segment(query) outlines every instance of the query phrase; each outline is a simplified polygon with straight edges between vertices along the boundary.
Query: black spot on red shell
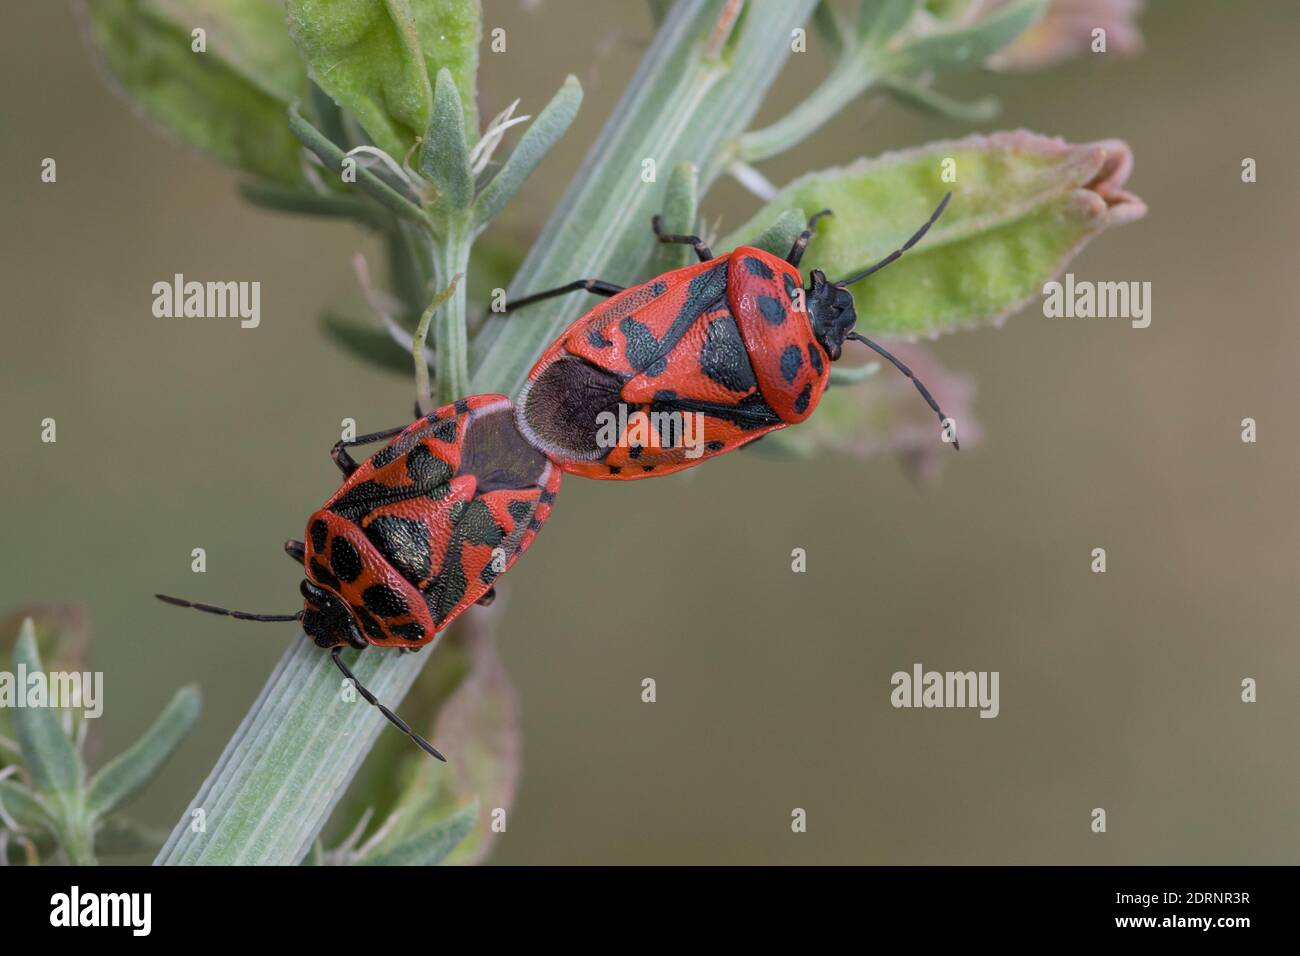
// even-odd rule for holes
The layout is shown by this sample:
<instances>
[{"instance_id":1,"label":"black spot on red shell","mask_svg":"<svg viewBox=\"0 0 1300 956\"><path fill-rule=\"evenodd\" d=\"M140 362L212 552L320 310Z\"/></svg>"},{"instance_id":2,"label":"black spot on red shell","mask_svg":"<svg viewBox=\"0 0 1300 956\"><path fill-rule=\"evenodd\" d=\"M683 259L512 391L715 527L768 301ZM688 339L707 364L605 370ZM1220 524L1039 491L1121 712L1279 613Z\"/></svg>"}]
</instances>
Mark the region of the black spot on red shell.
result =
<instances>
[{"instance_id":1,"label":"black spot on red shell","mask_svg":"<svg viewBox=\"0 0 1300 956\"><path fill-rule=\"evenodd\" d=\"M448 484L452 476L452 469L447 463L438 458L423 444L418 444L411 449L406 458L406 467L408 475L416 487L427 490Z\"/></svg>"},{"instance_id":2,"label":"black spot on red shell","mask_svg":"<svg viewBox=\"0 0 1300 956\"><path fill-rule=\"evenodd\" d=\"M317 519L312 522L309 531L313 549L318 552L323 551L326 545L328 534L328 528L325 522L321 519Z\"/></svg>"},{"instance_id":3,"label":"black spot on red shell","mask_svg":"<svg viewBox=\"0 0 1300 956\"><path fill-rule=\"evenodd\" d=\"M318 559L313 557L311 565L312 578L320 584L337 591L340 587L340 583L334 574Z\"/></svg>"},{"instance_id":4,"label":"black spot on red shell","mask_svg":"<svg viewBox=\"0 0 1300 956\"><path fill-rule=\"evenodd\" d=\"M824 372L824 365L820 348L817 344L810 342L806 344L810 361L815 373L819 376Z\"/></svg>"},{"instance_id":5,"label":"black spot on red shell","mask_svg":"<svg viewBox=\"0 0 1300 956\"><path fill-rule=\"evenodd\" d=\"M751 256L747 256L742 259L742 263L747 272L755 276L768 280L773 278L774 274L770 267L760 259Z\"/></svg>"},{"instance_id":6,"label":"black spot on red shell","mask_svg":"<svg viewBox=\"0 0 1300 956\"><path fill-rule=\"evenodd\" d=\"M455 532L464 538L468 543L495 546L505 537L503 529L496 523L486 503L478 498L469 502L456 523Z\"/></svg>"},{"instance_id":7,"label":"black spot on red shell","mask_svg":"<svg viewBox=\"0 0 1300 956\"><path fill-rule=\"evenodd\" d=\"M794 409L796 413L801 414L807 410L811 399L811 384L806 384L799 394L794 403Z\"/></svg>"},{"instance_id":8,"label":"black spot on red shell","mask_svg":"<svg viewBox=\"0 0 1300 956\"><path fill-rule=\"evenodd\" d=\"M361 574L363 567L359 553L352 543L344 536L336 535L330 545L330 568L339 579L345 582L352 582Z\"/></svg>"},{"instance_id":9,"label":"black spot on red shell","mask_svg":"<svg viewBox=\"0 0 1300 956\"><path fill-rule=\"evenodd\" d=\"M384 584L376 584L366 588L362 595L363 601L367 609L383 617L396 617L408 613L409 609L405 600L402 595L392 588Z\"/></svg>"},{"instance_id":10,"label":"black spot on red shell","mask_svg":"<svg viewBox=\"0 0 1300 956\"><path fill-rule=\"evenodd\" d=\"M607 348L613 345L613 341L606 337L600 328L593 327L589 329L586 336L588 343L597 348Z\"/></svg>"},{"instance_id":11,"label":"black spot on red shell","mask_svg":"<svg viewBox=\"0 0 1300 956\"><path fill-rule=\"evenodd\" d=\"M721 451L724 447L724 443L716 440L711 440L706 443L706 449L711 452L716 452Z\"/></svg>"},{"instance_id":12,"label":"black spot on red shell","mask_svg":"<svg viewBox=\"0 0 1300 956\"><path fill-rule=\"evenodd\" d=\"M625 338L625 356L628 363L632 368L652 377L661 374L666 367L666 359L659 354L660 343L647 326L630 317L626 317L620 323L619 327Z\"/></svg>"},{"instance_id":13,"label":"black spot on red shell","mask_svg":"<svg viewBox=\"0 0 1300 956\"><path fill-rule=\"evenodd\" d=\"M608 466L610 475L617 475L621 473L621 467L617 466Z\"/></svg>"},{"instance_id":14,"label":"black spot on red shell","mask_svg":"<svg viewBox=\"0 0 1300 956\"><path fill-rule=\"evenodd\" d=\"M461 399L456 401L454 405L455 411L458 415L465 414L469 411L469 402L465 399Z\"/></svg>"},{"instance_id":15,"label":"black spot on red shell","mask_svg":"<svg viewBox=\"0 0 1300 956\"><path fill-rule=\"evenodd\" d=\"M421 522L396 516L379 515L363 528L367 536L388 562L407 580L417 585L428 577L431 569L431 547L427 528Z\"/></svg>"},{"instance_id":16,"label":"black spot on red shell","mask_svg":"<svg viewBox=\"0 0 1300 956\"><path fill-rule=\"evenodd\" d=\"M370 462L373 468L378 469L385 467L401 456L400 448L395 444L389 444L377 452L371 457Z\"/></svg>"},{"instance_id":17,"label":"black spot on red shell","mask_svg":"<svg viewBox=\"0 0 1300 956\"><path fill-rule=\"evenodd\" d=\"M756 381L746 348L733 318L728 314L711 321L706 327L705 340L701 348L699 359L701 371L709 378L731 391L743 393L755 388Z\"/></svg>"},{"instance_id":18,"label":"black spot on red shell","mask_svg":"<svg viewBox=\"0 0 1300 956\"><path fill-rule=\"evenodd\" d=\"M388 640L388 635L380 624L364 607L354 604L351 608L356 619L366 634L375 641Z\"/></svg>"},{"instance_id":19,"label":"black spot on red shell","mask_svg":"<svg viewBox=\"0 0 1300 956\"><path fill-rule=\"evenodd\" d=\"M793 384L802 368L803 362L802 353L796 345L789 345L783 350L780 361L780 368L783 379L789 384Z\"/></svg>"},{"instance_id":20,"label":"black spot on red shell","mask_svg":"<svg viewBox=\"0 0 1300 956\"><path fill-rule=\"evenodd\" d=\"M422 639L425 633L424 627L419 622L411 622L390 627L391 632L397 637L405 640L416 641Z\"/></svg>"},{"instance_id":21,"label":"black spot on red shell","mask_svg":"<svg viewBox=\"0 0 1300 956\"><path fill-rule=\"evenodd\" d=\"M528 501L520 500L515 500L508 503L507 510L513 520L517 523L525 519L533 510L532 506Z\"/></svg>"},{"instance_id":22,"label":"black spot on red shell","mask_svg":"<svg viewBox=\"0 0 1300 956\"><path fill-rule=\"evenodd\" d=\"M786 309L776 298L764 295L760 295L757 300L760 313L767 322L773 325L780 325L785 322L787 315Z\"/></svg>"},{"instance_id":23,"label":"black spot on red shell","mask_svg":"<svg viewBox=\"0 0 1300 956\"><path fill-rule=\"evenodd\" d=\"M455 443L457 434L457 423L455 419L450 418L436 423L432 429L432 435L437 439L446 443Z\"/></svg>"}]
</instances>

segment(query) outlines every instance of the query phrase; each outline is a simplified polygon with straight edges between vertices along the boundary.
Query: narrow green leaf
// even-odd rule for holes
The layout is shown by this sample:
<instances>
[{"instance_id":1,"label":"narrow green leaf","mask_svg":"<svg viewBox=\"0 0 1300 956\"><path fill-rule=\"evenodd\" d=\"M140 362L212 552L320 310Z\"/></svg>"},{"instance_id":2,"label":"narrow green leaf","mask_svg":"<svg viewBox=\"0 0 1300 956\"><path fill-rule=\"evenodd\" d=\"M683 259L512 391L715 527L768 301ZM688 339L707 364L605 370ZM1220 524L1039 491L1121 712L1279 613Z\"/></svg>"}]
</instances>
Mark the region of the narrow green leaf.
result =
<instances>
[{"instance_id":1,"label":"narrow green leaf","mask_svg":"<svg viewBox=\"0 0 1300 956\"><path fill-rule=\"evenodd\" d=\"M1034 23L1048 7L1048 0L1015 0L1007 5L965 27L946 30L921 37L888 54L882 67L882 73L893 75L909 75L922 71L938 71L973 68L981 65L990 57L1010 44Z\"/></svg>"},{"instance_id":2,"label":"narrow green leaf","mask_svg":"<svg viewBox=\"0 0 1300 956\"><path fill-rule=\"evenodd\" d=\"M941 142L810 174L792 182L738 234L756 233L792 207L833 209L834 215L822 221L803 261L803 269L820 268L834 281L853 274L897 249L926 220L946 190L954 194L945 214L916 247L887 268L852 287L860 331L885 338L930 335L1003 319L1041 292L1043 287L1094 236L1109 227L1134 221L1146 212L1142 201L1123 189L1133 159L1126 144L1114 140L1080 145L1020 131ZM956 174L955 184L943 180L945 167Z\"/></svg>"},{"instance_id":3,"label":"narrow green leaf","mask_svg":"<svg viewBox=\"0 0 1300 956\"><path fill-rule=\"evenodd\" d=\"M33 625L38 654L55 671L85 671L90 635L85 609L78 604L36 603L19 608L0 621L0 654L3 659L8 659L26 621L30 618ZM15 707L0 707L0 736L14 739L13 718ZM17 761L19 757L6 747L0 747L0 769ZM97 722L91 724L87 735L96 734Z\"/></svg>"},{"instance_id":4,"label":"narrow green leaf","mask_svg":"<svg viewBox=\"0 0 1300 956\"><path fill-rule=\"evenodd\" d=\"M101 817L121 807L153 779L197 720L202 702L197 686L190 685L179 690L155 722L138 741L102 768L92 779L88 791L87 810L94 817Z\"/></svg>"},{"instance_id":5,"label":"narrow green leaf","mask_svg":"<svg viewBox=\"0 0 1300 956\"><path fill-rule=\"evenodd\" d=\"M283 122L285 104L305 92L305 76L284 29L283 11L275 0L96 0L82 4L91 27L90 34L109 71L148 115L192 145L211 153L223 162L264 178L281 182L298 182L301 178L298 147ZM205 52L195 52L193 30L204 29Z\"/></svg>"},{"instance_id":6,"label":"narrow green leaf","mask_svg":"<svg viewBox=\"0 0 1300 956\"><path fill-rule=\"evenodd\" d=\"M802 208L787 208L774 218L769 224L757 231L748 224L723 239L719 251L727 251L742 245L752 246L783 257L788 254L795 241L806 226L807 218Z\"/></svg>"},{"instance_id":7,"label":"narrow green leaf","mask_svg":"<svg viewBox=\"0 0 1300 956\"><path fill-rule=\"evenodd\" d=\"M582 88L576 77L570 75L540 114L533 120L504 164L481 191L474 204L475 223L478 228L483 228L492 220L517 192L527 178L566 131L576 115L582 100Z\"/></svg>"},{"instance_id":8,"label":"narrow green leaf","mask_svg":"<svg viewBox=\"0 0 1300 956\"><path fill-rule=\"evenodd\" d=\"M249 202L260 207L290 214L338 218L348 218L375 228L381 228L387 225L388 221L383 212L359 196L343 193L322 195L305 189L288 188L262 181L251 181L238 184L240 193Z\"/></svg>"},{"instance_id":9,"label":"narrow green leaf","mask_svg":"<svg viewBox=\"0 0 1300 956\"><path fill-rule=\"evenodd\" d=\"M694 163L682 162L673 167L667 184L662 211L662 231L667 234L694 234L698 212L698 168ZM697 260L691 247L685 244L659 244L651 270L656 275L686 266Z\"/></svg>"},{"instance_id":10,"label":"narrow green leaf","mask_svg":"<svg viewBox=\"0 0 1300 956\"><path fill-rule=\"evenodd\" d=\"M421 209L358 162L356 166L356 185L395 214L428 228L428 220ZM289 107L289 127L295 136L315 154L336 175L340 175L345 154L341 148L329 140L307 120L303 117L296 107Z\"/></svg>"},{"instance_id":11,"label":"narrow green leaf","mask_svg":"<svg viewBox=\"0 0 1300 956\"><path fill-rule=\"evenodd\" d=\"M469 144L464 129L464 119L461 101L450 73L444 69L437 73L433 105L419 154L421 172L434 186L438 193L432 204L437 211L446 214L470 209L474 196L474 186L469 157Z\"/></svg>"},{"instance_id":12,"label":"narrow green leaf","mask_svg":"<svg viewBox=\"0 0 1300 956\"><path fill-rule=\"evenodd\" d=\"M52 816L38 795L16 780L12 779L0 780L0 804L5 814L21 827L34 830L50 832L53 826ZM0 827L4 820L0 817Z\"/></svg>"},{"instance_id":13,"label":"narrow green leaf","mask_svg":"<svg viewBox=\"0 0 1300 956\"><path fill-rule=\"evenodd\" d=\"M427 830L398 844L390 849L373 855L363 861L363 865L374 866L432 866L443 862L473 829L478 819L479 809L476 801L446 817Z\"/></svg>"},{"instance_id":14,"label":"narrow green leaf","mask_svg":"<svg viewBox=\"0 0 1300 956\"><path fill-rule=\"evenodd\" d=\"M971 123L984 122L996 116L1000 108L999 101L994 97L986 97L967 103L948 97L921 83L902 79L887 79L882 82L883 86L903 101L915 107L949 118Z\"/></svg>"},{"instance_id":15,"label":"narrow green leaf","mask_svg":"<svg viewBox=\"0 0 1300 956\"><path fill-rule=\"evenodd\" d=\"M854 45L855 41L852 28L847 24L836 5L826 0L822 0L815 9L812 20L814 26L822 40L829 48L832 58L837 60L848 53Z\"/></svg>"},{"instance_id":16,"label":"narrow green leaf","mask_svg":"<svg viewBox=\"0 0 1300 956\"><path fill-rule=\"evenodd\" d=\"M79 787L83 778L83 770L78 756L72 743L64 732L58 716L59 710L46 701L37 706L23 706L14 708L14 726L24 763L31 776L34 787L39 793L50 794L68 793ZM29 618L23 624L13 652L14 673L22 669L29 677L43 673L42 663L36 646L33 621ZM23 687L18 692L26 694L28 688Z\"/></svg>"},{"instance_id":17,"label":"narrow green leaf","mask_svg":"<svg viewBox=\"0 0 1300 956\"><path fill-rule=\"evenodd\" d=\"M427 128L433 104L433 77L440 67L450 70L462 100L466 135L474 137L477 127L474 90L480 22L478 0L288 0L289 30L315 83L355 116L374 143L400 163Z\"/></svg>"}]
</instances>

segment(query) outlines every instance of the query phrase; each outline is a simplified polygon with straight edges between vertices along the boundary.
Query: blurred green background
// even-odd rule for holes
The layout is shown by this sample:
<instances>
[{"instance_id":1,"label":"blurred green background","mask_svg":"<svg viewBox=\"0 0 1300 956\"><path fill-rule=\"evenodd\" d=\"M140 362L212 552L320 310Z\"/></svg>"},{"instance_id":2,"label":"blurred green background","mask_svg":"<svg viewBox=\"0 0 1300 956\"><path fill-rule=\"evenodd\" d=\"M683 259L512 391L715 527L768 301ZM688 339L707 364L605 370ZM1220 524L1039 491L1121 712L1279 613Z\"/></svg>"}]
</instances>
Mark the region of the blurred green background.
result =
<instances>
[{"instance_id":1,"label":"blurred green background","mask_svg":"<svg viewBox=\"0 0 1300 956\"><path fill-rule=\"evenodd\" d=\"M1087 57L1036 74L960 76L940 88L965 98L997 93L1005 112L984 129L1024 127L1076 141L1123 137L1137 155L1130 185L1152 208L1146 220L1101 236L1071 267L1079 278L1152 282L1154 322L1045 320L1034 306L999 329L957 334L936 343L944 363L976 380L984 443L951 459L939 484L918 488L891 459L782 462L744 452L659 482L600 483L571 478L540 541L508 579L499 645L522 699L526 767L497 863L1296 863L1297 825L1296 480L1300 463L1289 421L1297 366L1294 275L1298 6L1289 1L1154 3L1142 21L1148 49L1139 58ZM178 818L293 633L186 614L153 602L156 589L261 611L295 611L299 576L279 549L339 483L327 453L345 416L369 431L406 420L411 383L359 365L324 339L317 317L330 306L365 315L349 258L372 243L353 228L259 212L237 200L234 175L148 126L102 80L66 3L20 0L0 41L4 326L0 363L7 454L0 613L32 600L84 601L94 630L90 665L107 673L101 753L112 754L137 737L181 682L201 682L205 708L197 731L134 809L134 817L166 829ZM583 78L587 98L573 127L490 237L526 248L623 88L652 32L646 4L486 0L484 24L510 31L509 66L486 54L480 74L482 114L491 116L517 95L532 113L570 71ZM805 171L970 130L887 102L860 101L837 125L763 168L779 184ZM178 271L194 278L262 281L262 327L151 317L151 284ZM1002 715L892 709L889 676L918 662L937 670L1000 670ZM818 56L796 57L759 119L780 116L826 68ZM708 195L703 212L726 230L747 218L756 202L727 181ZM1108 549L1108 574L1089 573L1091 548ZM1259 444L1239 441L1242 417L1259 420ZM1259 680L1259 703L1239 702L1242 677ZM1091 808L1107 808L1109 833L1089 832ZM790 573L791 548L808 549L808 574ZM190 573L190 549L207 548L207 575ZM43 157L58 159L58 183L38 181ZM58 444L39 442L42 418L58 420ZM1239 181L1244 156L1259 161L1258 184ZM658 703L640 702L641 678L657 679ZM791 808L808 810L808 833L791 833Z\"/></svg>"}]
</instances>

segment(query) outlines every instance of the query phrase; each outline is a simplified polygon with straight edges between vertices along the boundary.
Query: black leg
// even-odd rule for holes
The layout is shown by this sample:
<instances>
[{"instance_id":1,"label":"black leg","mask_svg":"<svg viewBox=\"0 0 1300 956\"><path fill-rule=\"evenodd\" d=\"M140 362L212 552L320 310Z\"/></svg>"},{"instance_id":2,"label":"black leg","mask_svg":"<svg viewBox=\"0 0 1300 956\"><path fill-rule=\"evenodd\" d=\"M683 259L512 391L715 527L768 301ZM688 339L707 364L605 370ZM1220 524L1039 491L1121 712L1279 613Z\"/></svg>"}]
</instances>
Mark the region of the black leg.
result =
<instances>
[{"instance_id":1,"label":"black leg","mask_svg":"<svg viewBox=\"0 0 1300 956\"><path fill-rule=\"evenodd\" d=\"M336 645L331 652L332 660L347 679L351 681L357 690L367 702L376 707L391 723L408 736L427 753L444 762L446 758L396 714L377 700L374 695L359 682L351 671L341 659L342 645Z\"/></svg>"},{"instance_id":2,"label":"black leg","mask_svg":"<svg viewBox=\"0 0 1300 956\"><path fill-rule=\"evenodd\" d=\"M833 215L830 209L823 209L810 218L805 229L795 241L785 261L794 266L798 266L809 242L815 234L815 227L818 220L824 216Z\"/></svg>"},{"instance_id":3,"label":"black leg","mask_svg":"<svg viewBox=\"0 0 1300 956\"><path fill-rule=\"evenodd\" d=\"M351 457L345 449L392 437L403 431L409 425L402 425L384 431L362 435L350 440L341 440L334 445L330 453L332 458L346 477L350 476L359 466Z\"/></svg>"},{"instance_id":4,"label":"black leg","mask_svg":"<svg viewBox=\"0 0 1300 956\"><path fill-rule=\"evenodd\" d=\"M495 601L496 597L495 587L491 587L477 600L476 604L486 607L490 606Z\"/></svg>"},{"instance_id":5,"label":"black leg","mask_svg":"<svg viewBox=\"0 0 1300 956\"><path fill-rule=\"evenodd\" d=\"M661 217L657 215L652 218L652 227L659 243L678 243L691 245L701 263L715 258L708 245L704 243L702 239L695 235L663 234Z\"/></svg>"},{"instance_id":6,"label":"black leg","mask_svg":"<svg viewBox=\"0 0 1300 956\"><path fill-rule=\"evenodd\" d=\"M305 546L303 542L295 539L290 539L285 542L284 548L286 552L297 564L302 565L305 563Z\"/></svg>"},{"instance_id":7,"label":"black leg","mask_svg":"<svg viewBox=\"0 0 1300 956\"><path fill-rule=\"evenodd\" d=\"M624 287L596 279L580 279L556 288L532 294L508 303L503 311L510 312L523 306L539 301L576 291L583 290L606 297L612 296L624 290Z\"/></svg>"}]
</instances>

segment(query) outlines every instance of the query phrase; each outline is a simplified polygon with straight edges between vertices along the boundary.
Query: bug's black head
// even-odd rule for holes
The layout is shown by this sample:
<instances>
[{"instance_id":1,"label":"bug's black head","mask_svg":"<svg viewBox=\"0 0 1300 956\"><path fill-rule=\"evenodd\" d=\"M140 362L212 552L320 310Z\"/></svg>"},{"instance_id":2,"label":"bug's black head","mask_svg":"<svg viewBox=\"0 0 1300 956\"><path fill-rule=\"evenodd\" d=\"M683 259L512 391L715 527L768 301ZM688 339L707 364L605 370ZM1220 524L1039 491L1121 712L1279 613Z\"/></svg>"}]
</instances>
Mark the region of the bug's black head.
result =
<instances>
[{"instance_id":1,"label":"bug's black head","mask_svg":"<svg viewBox=\"0 0 1300 956\"><path fill-rule=\"evenodd\" d=\"M852 296L842 284L834 284L828 281L824 273L816 269L811 272L812 286L807 292L807 308L815 337L833 361L840 359L842 343L855 326L857 317Z\"/></svg>"},{"instance_id":2,"label":"bug's black head","mask_svg":"<svg viewBox=\"0 0 1300 956\"><path fill-rule=\"evenodd\" d=\"M347 604L334 594L304 579L301 584L300 589L305 601L302 623L303 630L319 647L328 648L343 644L364 648L366 643L360 634L351 611Z\"/></svg>"}]
</instances>

